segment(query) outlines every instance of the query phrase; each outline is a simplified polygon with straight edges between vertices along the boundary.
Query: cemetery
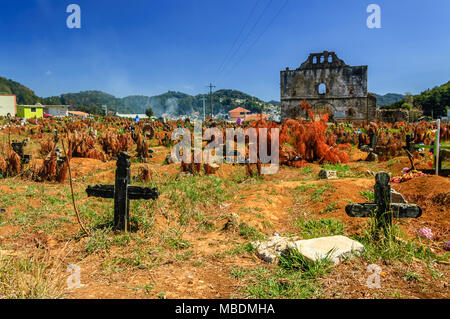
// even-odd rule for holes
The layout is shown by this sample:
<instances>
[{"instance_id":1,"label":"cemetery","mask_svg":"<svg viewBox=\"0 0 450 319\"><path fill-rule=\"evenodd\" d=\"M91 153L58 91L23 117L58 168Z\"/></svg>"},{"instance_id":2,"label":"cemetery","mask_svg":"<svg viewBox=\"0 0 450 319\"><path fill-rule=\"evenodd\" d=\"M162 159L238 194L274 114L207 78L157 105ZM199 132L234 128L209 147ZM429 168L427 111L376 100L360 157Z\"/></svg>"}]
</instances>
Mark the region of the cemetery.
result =
<instances>
[{"instance_id":1,"label":"cemetery","mask_svg":"<svg viewBox=\"0 0 450 319\"><path fill-rule=\"evenodd\" d=\"M272 174L262 174L265 164L261 162L220 160L216 163L176 162L171 155L179 140L172 140L172 131L181 128L193 133L194 123L187 121L166 122L144 118L138 122L124 118L81 119L55 118L30 119L24 124L18 119L0 118L0 298L202 298L449 298L449 224L450 182L446 173L450 167L446 153L450 144L449 124L433 122L399 123L367 122L328 123L327 115L316 115L307 102L301 101L299 106L310 116L277 123L260 120L238 124L209 120L203 124L203 132L212 127L223 131L224 141L217 147L226 147L226 128L254 128L259 142L262 129L279 129L279 168ZM80 271L78 285L68 286L67 281L75 264ZM243 139L246 159L254 144L248 139ZM373 276L379 276L379 289L370 284ZM211 142L204 139L200 144L205 150ZM235 156L243 156L236 146Z\"/></svg>"}]
</instances>

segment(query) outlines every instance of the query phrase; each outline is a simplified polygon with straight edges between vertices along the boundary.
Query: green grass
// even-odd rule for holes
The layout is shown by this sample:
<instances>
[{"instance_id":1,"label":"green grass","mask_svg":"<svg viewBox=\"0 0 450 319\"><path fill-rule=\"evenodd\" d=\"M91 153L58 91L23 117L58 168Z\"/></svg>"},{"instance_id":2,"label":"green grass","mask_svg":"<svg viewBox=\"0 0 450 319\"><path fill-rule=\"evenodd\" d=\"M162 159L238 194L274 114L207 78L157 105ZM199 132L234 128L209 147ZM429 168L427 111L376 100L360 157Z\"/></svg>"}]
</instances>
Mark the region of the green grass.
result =
<instances>
[{"instance_id":1,"label":"green grass","mask_svg":"<svg viewBox=\"0 0 450 319\"><path fill-rule=\"evenodd\" d=\"M338 209L337 204L337 202L333 202L329 204L326 209L319 212L319 214L324 214L329 213L333 211Z\"/></svg>"},{"instance_id":2,"label":"green grass","mask_svg":"<svg viewBox=\"0 0 450 319\"><path fill-rule=\"evenodd\" d=\"M421 277L417 274L416 273L407 271L405 274L404 279L408 281L415 281L419 282L421 281Z\"/></svg>"},{"instance_id":3,"label":"green grass","mask_svg":"<svg viewBox=\"0 0 450 319\"><path fill-rule=\"evenodd\" d=\"M109 229L99 229L91 233L91 236L87 238L84 249L87 254L92 254L100 252L108 252L113 243L113 232Z\"/></svg>"},{"instance_id":4,"label":"green grass","mask_svg":"<svg viewBox=\"0 0 450 319\"><path fill-rule=\"evenodd\" d=\"M327 165L323 165L323 168L327 170L334 170L338 172L347 172L349 169L349 165L337 164L325 164Z\"/></svg>"},{"instance_id":5,"label":"green grass","mask_svg":"<svg viewBox=\"0 0 450 319\"><path fill-rule=\"evenodd\" d=\"M307 166L308 167L305 167L300 170L301 172L301 173L305 174L310 175L314 172L313 171L311 167Z\"/></svg>"},{"instance_id":6,"label":"green grass","mask_svg":"<svg viewBox=\"0 0 450 319\"><path fill-rule=\"evenodd\" d=\"M301 271L289 271L282 269L269 269L263 267L253 270L239 269L233 271L232 275L236 278L240 278L243 282L239 294L243 295L245 298L268 299L306 299L314 297L320 297L320 287L315 280L308 280L304 278Z\"/></svg>"},{"instance_id":7,"label":"green grass","mask_svg":"<svg viewBox=\"0 0 450 319\"><path fill-rule=\"evenodd\" d=\"M215 230L216 230L216 228L213 223L212 223L208 221L204 221L202 222L201 222L198 228L201 231L211 232Z\"/></svg>"},{"instance_id":8,"label":"green grass","mask_svg":"<svg viewBox=\"0 0 450 319\"><path fill-rule=\"evenodd\" d=\"M298 230L299 235L304 239L308 239L313 238L330 236L339 235L344 235L345 225L339 221L332 219L322 219L316 220L312 219L308 220L302 217L300 217L294 221L294 225Z\"/></svg>"},{"instance_id":9,"label":"green grass","mask_svg":"<svg viewBox=\"0 0 450 319\"><path fill-rule=\"evenodd\" d=\"M314 191L311 195L310 197L313 202L316 203L320 201L322 201L322 195L329 191L332 192L334 192L334 186L331 184L327 184L325 185L320 187L315 190Z\"/></svg>"},{"instance_id":10,"label":"green grass","mask_svg":"<svg viewBox=\"0 0 450 319\"><path fill-rule=\"evenodd\" d=\"M185 252L184 252L177 254L175 258L179 261L186 261L190 260L193 256L193 251L187 251Z\"/></svg>"},{"instance_id":11,"label":"green grass","mask_svg":"<svg viewBox=\"0 0 450 319\"><path fill-rule=\"evenodd\" d=\"M230 250L225 253L230 256L234 256L246 254L255 252L255 249L251 243L243 243L245 244L241 244Z\"/></svg>"},{"instance_id":12,"label":"green grass","mask_svg":"<svg viewBox=\"0 0 450 319\"><path fill-rule=\"evenodd\" d=\"M239 226L240 236L248 240L252 240L252 241L256 240L260 240L264 239L264 237L255 227L247 225L246 223L241 223Z\"/></svg>"},{"instance_id":13,"label":"green grass","mask_svg":"<svg viewBox=\"0 0 450 319\"><path fill-rule=\"evenodd\" d=\"M301 192L303 192L310 189L314 189L316 187L313 185L299 185L301 186L297 186L296 189L295 187L296 191Z\"/></svg>"},{"instance_id":14,"label":"green grass","mask_svg":"<svg viewBox=\"0 0 450 319\"><path fill-rule=\"evenodd\" d=\"M373 191L359 191L360 195L364 196L367 201L373 203L375 200L375 196Z\"/></svg>"},{"instance_id":15,"label":"green grass","mask_svg":"<svg viewBox=\"0 0 450 319\"><path fill-rule=\"evenodd\" d=\"M398 226L395 224L383 231L376 229L376 222L373 218L369 220L369 224L367 228L363 230L362 235L353 238L365 246L365 250L362 255L368 262L375 263L381 259L386 261L393 260L409 263L411 260L416 259L420 260L427 264L434 260L443 260L449 257L446 255L439 257L428 248L413 240L400 239L405 237Z\"/></svg>"},{"instance_id":16,"label":"green grass","mask_svg":"<svg viewBox=\"0 0 450 319\"><path fill-rule=\"evenodd\" d=\"M303 299L316 297L320 297L321 293L321 288L317 281L317 279L327 274L332 270L332 266L328 258L315 262L310 261L305 258L297 251L290 251L280 257L279 266L263 267L255 269L233 268L230 275L242 281L240 292L246 298L271 299Z\"/></svg>"},{"instance_id":17,"label":"green grass","mask_svg":"<svg viewBox=\"0 0 450 319\"><path fill-rule=\"evenodd\" d=\"M164 243L173 249L180 250L187 249L191 247L191 245L189 241L183 239L182 236L183 232L181 230L177 230L172 228L164 232L161 236L162 242Z\"/></svg>"},{"instance_id":18,"label":"green grass","mask_svg":"<svg viewBox=\"0 0 450 319\"><path fill-rule=\"evenodd\" d=\"M179 221L180 225L185 226L192 218L201 222L204 218L202 211L219 205L223 202L231 199L233 194L238 188L233 179L223 179L213 176L195 176L179 179L169 179L166 185L162 180L159 186L160 192L165 194L167 201L165 205L177 211Z\"/></svg>"},{"instance_id":19,"label":"green grass","mask_svg":"<svg viewBox=\"0 0 450 319\"><path fill-rule=\"evenodd\" d=\"M320 277L326 274L330 271L331 267L331 262L329 256L331 252L323 259L318 261L311 261L306 258L302 255L296 250L289 250L280 256L279 264L281 268L287 270L302 271L303 278L312 279Z\"/></svg>"}]
</instances>

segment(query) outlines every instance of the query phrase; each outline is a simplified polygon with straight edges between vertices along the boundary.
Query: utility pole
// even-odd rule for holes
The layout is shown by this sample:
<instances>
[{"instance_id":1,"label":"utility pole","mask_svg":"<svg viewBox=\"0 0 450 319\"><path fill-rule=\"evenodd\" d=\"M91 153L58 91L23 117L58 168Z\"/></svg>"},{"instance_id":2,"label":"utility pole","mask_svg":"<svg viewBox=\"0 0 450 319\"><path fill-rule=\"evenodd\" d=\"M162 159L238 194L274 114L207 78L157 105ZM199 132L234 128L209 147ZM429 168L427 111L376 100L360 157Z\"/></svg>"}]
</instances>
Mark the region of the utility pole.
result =
<instances>
[{"instance_id":1,"label":"utility pole","mask_svg":"<svg viewBox=\"0 0 450 319\"><path fill-rule=\"evenodd\" d=\"M207 86L210 90L210 116L212 120L213 118L213 110L212 95L212 89L217 87L215 85L214 87L211 83L209 84L211 85Z\"/></svg>"},{"instance_id":2,"label":"utility pole","mask_svg":"<svg viewBox=\"0 0 450 319\"><path fill-rule=\"evenodd\" d=\"M205 102L205 98L204 96L202 97L203 103L203 121L206 121L206 111Z\"/></svg>"}]
</instances>

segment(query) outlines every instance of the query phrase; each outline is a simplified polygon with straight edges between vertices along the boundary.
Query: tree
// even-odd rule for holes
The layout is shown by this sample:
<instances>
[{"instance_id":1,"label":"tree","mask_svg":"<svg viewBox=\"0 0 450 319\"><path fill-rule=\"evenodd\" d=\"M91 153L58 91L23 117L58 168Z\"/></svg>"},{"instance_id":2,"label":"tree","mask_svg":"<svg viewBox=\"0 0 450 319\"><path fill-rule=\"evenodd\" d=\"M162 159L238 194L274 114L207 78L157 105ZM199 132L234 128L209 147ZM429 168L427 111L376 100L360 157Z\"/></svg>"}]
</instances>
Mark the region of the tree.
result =
<instances>
[{"instance_id":1,"label":"tree","mask_svg":"<svg viewBox=\"0 0 450 319\"><path fill-rule=\"evenodd\" d=\"M145 114L149 117L155 116L154 115L154 113L152 109L151 108L147 108L149 109L146 109Z\"/></svg>"}]
</instances>

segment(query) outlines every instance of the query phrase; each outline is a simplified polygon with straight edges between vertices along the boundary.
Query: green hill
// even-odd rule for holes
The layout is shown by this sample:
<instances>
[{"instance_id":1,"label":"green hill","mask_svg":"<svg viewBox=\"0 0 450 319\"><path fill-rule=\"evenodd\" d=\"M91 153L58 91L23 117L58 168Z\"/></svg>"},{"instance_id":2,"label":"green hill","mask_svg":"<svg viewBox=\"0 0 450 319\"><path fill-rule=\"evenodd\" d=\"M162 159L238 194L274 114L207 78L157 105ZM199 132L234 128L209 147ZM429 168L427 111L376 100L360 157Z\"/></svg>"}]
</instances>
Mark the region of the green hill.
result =
<instances>
[{"instance_id":1,"label":"green hill","mask_svg":"<svg viewBox=\"0 0 450 319\"><path fill-rule=\"evenodd\" d=\"M381 106L390 105L403 99L404 99L405 96L401 94L391 93L390 93L383 95L379 95L374 93L374 95L377 99L377 106Z\"/></svg>"},{"instance_id":2,"label":"green hill","mask_svg":"<svg viewBox=\"0 0 450 319\"><path fill-rule=\"evenodd\" d=\"M410 108L413 106L422 109L424 113L424 115L429 116L433 115L435 118L439 116L446 116L446 108L450 106L450 81L445 84L433 88L425 91L418 95L412 96L412 106L411 104L411 100L407 102L405 98L385 107L388 108Z\"/></svg>"},{"instance_id":3,"label":"green hill","mask_svg":"<svg viewBox=\"0 0 450 319\"><path fill-rule=\"evenodd\" d=\"M209 113L209 94L201 94L193 96L180 92L170 91L160 95L148 97L150 96L135 95L122 98L117 98L112 95L99 91L82 91L84 92L63 94L59 97L52 97L41 99L42 104L52 105L59 104L72 105L75 109L84 111L95 114L104 114L100 106L107 105L109 111L116 111L120 113L145 113L145 109L152 108L156 117L166 113L176 115L191 114L194 112L203 113L203 99L205 100L206 112ZM255 112L261 112L269 105L257 98L256 98L239 91L233 90L219 90L213 93L214 114L227 112L234 107L241 106Z\"/></svg>"},{"instance_id":4,"label":"green hill","mask_svg":"<svg viewBox=\"0 0 450 319\"><path fill-rule=\"evenodd\" d=\"M39 97L35 95L35 93L30 89L17 82L7 79L3 77L0 77L0 93L5 93L12 94L16 95L17 101L18 104L27 105L33 105L39 102Z\"/></svg>"}]
</instances>

